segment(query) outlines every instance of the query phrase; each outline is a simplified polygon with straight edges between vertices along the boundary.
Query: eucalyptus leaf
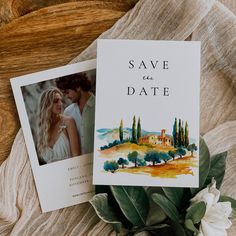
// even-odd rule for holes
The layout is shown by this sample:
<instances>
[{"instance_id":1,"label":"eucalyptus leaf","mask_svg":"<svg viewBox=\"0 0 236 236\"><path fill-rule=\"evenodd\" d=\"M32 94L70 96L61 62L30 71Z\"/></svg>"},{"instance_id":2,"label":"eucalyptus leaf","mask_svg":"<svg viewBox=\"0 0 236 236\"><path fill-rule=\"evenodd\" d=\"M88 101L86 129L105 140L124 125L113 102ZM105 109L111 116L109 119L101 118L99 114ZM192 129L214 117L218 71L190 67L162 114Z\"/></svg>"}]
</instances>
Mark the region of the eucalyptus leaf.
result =
<instances>
[{"instance_id":1,"label":"eucalyptus leaf","mask_svg":"<svg viewBox=\"0 0 236 236\"><path fill-rule=\"evenodd\" d=\"M170 219L177 222L179 221L179 214L177 209L173 203L168 199L164 196L160 194L156 193L154 193L153 195L152 193L152 198L155 203L158 204Z\"/></svg>"},{"instance_id":2,"label":"eucalyptus leaf","mask_svg":"<svg viewBox=\"0 0 236 236\"><path fill-rule=\"evenodd\" d=\"M101 193L103 194L98 194L96 195L89 201L95 210L96 214L100 217L98 218L102 219L104 222L112 224L116 233L120 233L121 227L122 225L115 213L115 212L112 208L108 203L108 197L106 193Z\"/></svg>"},{"instance_id":3,"label":"eucalyptus leaf","mask_svg":"<svg viewBox=\"0 0 236 236\"><path fill-rule=\"evenodd\" d=\"M228 196L220 196L219 202L231 202L231 206L235 211L236 209L236 200Z\"/></svg>"},{"instance_id":4,"label":"eucalyptus leaf","mask_svg":"<svg viewBox=\"0 0 236 236\"><path fill-rule=\"evenodd\" d=\"M206 204L203 202L198 202L193 204L187 209L187 213L185 218L188 219L192 219L190 220L194 223L193 224L199 223L204 216L206 211Z\"/></svg>"},{"instance_id":5,"label":"eucalyptus leaf","mask_svg":"<svg viewBox=\"0 0 236 236\"><path fill-rule=\"evenodd\" d=\"M158 225L148 226L139 227L135 227L129 232L132 233L136 233L136 234L140 232L147 231L145 232L152 231L157 231L155 232L162 230L164 228L170 228L170 225L166 224L156 224Z\"/></svg>"},{"instance_id":6,"label":"eucalyptus leaf","mask_svg":"<svg viewBox=\"0 0 236 236\"><path fill-rule=\"evenodd\" d=\"M210 166L209 174L208 175L204 185L206 186L211 183L213 176L216 181L216 187L219 189L223 181L224 175L225 175L226 161L227 152L222 152L224 153L217 154L211 157Z\"/></svg>"},{"instance_id":7,"label":"eucalyptus leaf","mask_svg":"<svg viewBox=\"0 0 236 236\"><path fill-rule=\"evenodd\" d=\"M184 188L180 188L172 187L173 188L168 187L164 187L162 188L167 198L178 208L180 208L182 204L182 201L184 193Z\"/></svg>"},{"instance_id":8,"label":"eucalyptus leaf","mask_svg":"<svg viewBox=\"0 0 236 236\"><path fill-rule=\"evenodd\" d=\"M152 197L151 197L153 193L160 193L164 194L164 193L161 187L148 187L146 190L149 200L149 210L146 222L146 225L149 226L158 224L164 221L167 217L162 208L153 201Z\"/></svg>"},{"instance_id":9,"label":"eucalyptus leaf","mask_svg":"<svg viewBox=\"0 0 236 236\"><path fill-rule=\"evenodd\" d=\"M148 233L149 234L141 234L138 236L145 236L143 235L150 236L176 236L175 232L174 231L171 227L164 227L166 228L156 229L158 230L154 230L144 231ZM180 235L183 236L185 235Z\"/></svg>"},{"instance_id":10,"label":"eucalyptus leaf","mask_svg":"<svg viewBox=\"0 0 236 236\"><path fill-rule=\"evenodd\" d=\"M159 225L150 226L146 226L145 229L146 230L148 231L162 229L163 228L170 227L170 225L166 224L157 224Z\"/></svg>"},{"instance_id":11,"label":"eucalyptus leaf","mask_svg":"<svg viewBox=\"0 0 236 236\"><path fill-rule=\"evenodd\" d=\"M187 229L196 233L198 233L198 230L197 229L194 225L192 221L193 220L188 219L186 220L185 221L185 226Z\"/></svg>"},{"instance_id":12,"label":"eucalyptus leaf","mask_svg":"<svg viewBox=\"0 0 236 236\"><path fill-rule=\"evenodd\" d=\"M119 186L110 186L111 190L124 215L134 226L140 226L145 225L147 217L149 210L149 200L145 191L143 187L139 187Z\"/></svg>"},{"instance_id":13,"label":"eucalyptus leaf","mask_svg":"<svg viewBox=\"0 0 236 236\"><path fill-rule=\"evenodd\" d=\"M120 207L117 202L111 191L110 186L96 185L95 188L96 194L101 193L106 193L108 196L108 203L111 207L112 206L113 211L116 212L117 217L119 218L123 226L127 229L131 229L133 226L134 225L130 222L128 220L124 215L120 208Z\"/></svg>"},{"instance_id":14,"label":"eucalyptus leaf","mask_svg":"<svg viewBox=\"0 0 236 236\"><path fill-rule=\"evenodd\" d=\"M150 205L150 209L147 217L146 224L148 226L154 225L160 223L164 221L167 217L165 213L160 206L155 203L154 203Z\"/></svg>"},{"instance_id":15,"label":"eucalyptus leaf","mask_svg":"<svg viewBox=\"0 0 236 236\"><path fill-rule=\"evenodd\" d=\"M191 190L192 195L194 195L202 189L207 178L209 172L210 164L210 156L208 148L203 138L200 138L200 142L199 143L200 147L199 152L199 188L193 188L189 189Z\"/></svg>"}]
</instances>

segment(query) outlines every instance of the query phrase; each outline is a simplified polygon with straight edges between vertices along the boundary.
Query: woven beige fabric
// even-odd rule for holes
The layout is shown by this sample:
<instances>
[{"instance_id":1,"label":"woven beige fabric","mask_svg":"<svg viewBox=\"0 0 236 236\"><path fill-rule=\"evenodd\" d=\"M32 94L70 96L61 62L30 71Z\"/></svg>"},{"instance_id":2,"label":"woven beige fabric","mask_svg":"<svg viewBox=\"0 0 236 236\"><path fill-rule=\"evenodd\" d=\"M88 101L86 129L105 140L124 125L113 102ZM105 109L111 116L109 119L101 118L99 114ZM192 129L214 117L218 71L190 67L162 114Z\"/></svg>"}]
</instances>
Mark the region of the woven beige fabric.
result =
<instances>
[{"instance_id":1,"label":"woven beige fabric","mask_svg":"<svg viewBox=\"0 0 236 236\"><path fill-rule=\"evenodd\" d=\"M225 5L229 10L230 8L230 12L231 10L236 16L236 1L234 0L220 0L221 3Z\"/></svg>"},{"instance_id":2,"label":"woven beige fabric","mask_svg":"<svg viewBox=\"0 0 236 236\"><path fill-rule=\"evenodd\" d=\"M201 124L200 131L208 143L211 153L218 153L222 151L228 151L228 155L226 177L222 187L223 192L236 198L236 182L235 178L236 168L236 72L236 16L221 3L210 0L140 0L134 8L123 17L109 30L101 35L102 38L110 38L168 40L184 40L192 34L192 40L198 40L202 41L201 63L202 67L201 86L201 111L200 120ZM108 235L112 234L112 228L98 219L89 203L78 205L49 213L41 214L37 194L22 133L20 130L14 142L9 158L0 166L0 235L92 235ZM96 57L96 42L95 42L76 58L72 62L80 61ZM230 236L236 235L236 221L229 231Z\"/></svg>"}]
</instances>

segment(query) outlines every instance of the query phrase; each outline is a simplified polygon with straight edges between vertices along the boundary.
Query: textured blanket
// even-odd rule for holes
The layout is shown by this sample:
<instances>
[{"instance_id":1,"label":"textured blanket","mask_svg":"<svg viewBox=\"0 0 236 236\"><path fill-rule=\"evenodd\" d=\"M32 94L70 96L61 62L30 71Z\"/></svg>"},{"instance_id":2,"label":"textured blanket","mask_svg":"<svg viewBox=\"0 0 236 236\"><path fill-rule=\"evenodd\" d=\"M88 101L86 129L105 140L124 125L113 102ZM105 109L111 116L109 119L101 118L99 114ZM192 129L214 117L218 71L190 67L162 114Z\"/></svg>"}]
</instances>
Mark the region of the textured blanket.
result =
<instances>
[{"instance_id":1,"label":"textured blanket","mask_svg":"<svg viewBox=\"0 0 236 236\"><path fill-rule=\"evenodd\" d=\"M213 0L141 0L109 30L99 37L104 38L143 39L162 40L194 40L201 41L201 100L200 131L209 147L211 155L228 150L226 175L221 190L224 193L236 198L236 16L222 4ZM20 129L15 139L10 156L0 167L0 235L108 235L113 234L112 227L99 220L89 203L82 204L49 213L41 214L40 207L22 132ZM73 61L72 63L96 57L96 41ZM236 220L229 231L230 236L236 235Z\"/></svg>"}]
</instances>

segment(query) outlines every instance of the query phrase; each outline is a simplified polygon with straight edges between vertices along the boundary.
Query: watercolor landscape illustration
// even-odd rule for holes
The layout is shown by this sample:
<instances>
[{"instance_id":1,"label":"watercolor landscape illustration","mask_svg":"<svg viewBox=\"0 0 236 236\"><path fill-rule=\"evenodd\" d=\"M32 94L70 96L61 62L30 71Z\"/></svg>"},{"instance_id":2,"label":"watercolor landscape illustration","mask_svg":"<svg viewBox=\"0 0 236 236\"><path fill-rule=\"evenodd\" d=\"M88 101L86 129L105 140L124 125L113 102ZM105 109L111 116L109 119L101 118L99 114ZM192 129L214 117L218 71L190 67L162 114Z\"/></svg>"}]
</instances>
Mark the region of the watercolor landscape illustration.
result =
<instances>
[{"instance_id":1,"label":"watercolor landscape illustration","mask_svg":"<svg viewBox=\"0 0 236 236\"><path fill-rule=\"evenodd\" d=\"M133 120L129 127L124 127L124 121L122 118L116 128L105 128L97 129L97 138L106 144L98 147L99 154L97 158L104 160L102 172L115 174L118 173L126 173L136 175L148 175L152 177L165 178L176 178L181 175L194 175L193 168L198 168L198 162L197 155L198 147L195 140L189 136L190 132L188 122L181 119L173 118L173 123L168 127L172 127L169 131L164 127L158 130L152 131L145 130L145 124L142 124L140 116L137 121L136 116L133 116Z\"/></svg>"}]
</instances>

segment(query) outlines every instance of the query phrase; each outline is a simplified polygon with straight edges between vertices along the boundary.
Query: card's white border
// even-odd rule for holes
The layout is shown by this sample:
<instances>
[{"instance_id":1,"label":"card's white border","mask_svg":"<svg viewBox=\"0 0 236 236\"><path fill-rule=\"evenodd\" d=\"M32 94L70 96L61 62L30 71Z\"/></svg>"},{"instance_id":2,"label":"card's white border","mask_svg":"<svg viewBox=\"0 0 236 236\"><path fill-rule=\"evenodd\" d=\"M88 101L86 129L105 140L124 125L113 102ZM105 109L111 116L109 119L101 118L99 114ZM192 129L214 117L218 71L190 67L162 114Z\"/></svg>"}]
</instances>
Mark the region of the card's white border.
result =
<instances>
[{"instance_id":1,"label":"card's white border","mask_svg":"<svg viewBox=\"0 0 236 236\"><path fill-rule=\"evenodd\" d=\"M60 179L60 176L53 176L60 171L71 166L80 164L83 165L87 163L92 163L93 156L91 152L91 154L87 154L77 157L72 158L49 164L41 166L39 164L34 142L29 122L21 89L22 86L24 86L50 80L55 79L59 77L77 73L91 70L96 69L96 59L86 61L68 65L43 71L17 77L10 79L11 84L22 128L24 136L27 149L29 156L39 198L42 211L46 212L77 204L83 202L88 201L90 197L92 197L94 193L89 185L87 194L82 195L77 199L65 199L66 195L64 192L61 196L61 201L59 200L53 202L52 203L53 199L47 198L47 193L48 194L52 191L54 186L44 186L48 184L45 179L45 175L52 174L48 176L48 180L54 179L58 177L62 184L65 183L63 179ZM60 184L58 184L58 188L60 188ZM70 174L66 173L67 177ZM92 178L91 180L91 184L92 186Z\"/></svg>"},{"instance_id":2,"label":"card's white border","mask_svg":"<svg viewBox=\"0 0 236 236\"><path fill-rule=\"evenodd\" d=\"M107 71L106 65L107 61L103 59L110 57L115 53L111 49L117 48L118 44L124 51L124 44L128 49L128 46L132 46L131 51L126 51L129 52L136 49L134 47L143 49L142 46L147 47L155 47L158 42L160 47L160 45L165 45L169 44L177 46L185 45L189 44L194 45L198 51L196 53L197 58L199 58L199 62L197 65L198 71L196 75L198 76L197 84L196 88L200 91L201 53L201 41L179 41L157 40L138 40L116 39L98 39L97 44L97 72L96 105L95 114L96 118L95 123L94 154L93 182L94 185L115 185L138 186L152 186L175 187L191 187L195 188L199 187L199 175L200 171L199 154L199 141L196 137L196 142L198 149L196 152L197 154L198 168L192 168L195 176L188 175L187 177L184 175L177 176L175 179L154 178L149 175L137 175L126 173L119 173L113 174L113 173L104 171L103 164L106 159L99 158L99 153L97 150L98 146L97 143L97 129L102 128L103 127L98 127L98 122L100 118L105 116L105 114L98 114L101 109L101 105L100 103L102 95L101 94L101 88L97 88L101 85L100 77L104 78L105 71ZM196 110L198 115L197 130L200 135L200 124L200 93L199 93L196 106ZM104 50L105 46L110 48L108 50ZM139 50L139 56L142 55L143 56Z\"/></svg>"}]
</instances>

